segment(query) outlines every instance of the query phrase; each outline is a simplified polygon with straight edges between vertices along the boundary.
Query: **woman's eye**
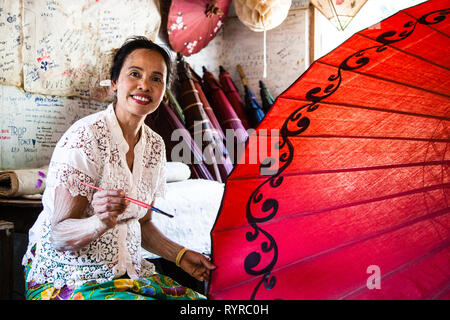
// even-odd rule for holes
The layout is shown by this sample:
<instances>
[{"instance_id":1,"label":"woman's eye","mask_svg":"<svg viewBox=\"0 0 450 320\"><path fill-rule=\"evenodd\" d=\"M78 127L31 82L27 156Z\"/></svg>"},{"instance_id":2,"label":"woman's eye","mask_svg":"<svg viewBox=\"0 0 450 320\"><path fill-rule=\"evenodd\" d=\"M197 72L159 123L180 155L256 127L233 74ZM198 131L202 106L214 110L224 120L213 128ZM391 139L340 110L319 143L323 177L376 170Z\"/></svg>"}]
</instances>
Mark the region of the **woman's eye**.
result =
<instances>
[{"instance_id":1,"label":"woman's eye","mask_svg":"<svg viewBox=\"0 0 450 320\"><path fill-rule=\"evenodd\" d=\"M162 79L159 77L153 77L152 79L153 81L162 82Z\"/></svg>"},{"instance_id":2,"label":"woman's eye","mask_svg":"<svg viewBox=\"0 0 450 320\"><path fill-rule=\"evenodd\" d=\"M139 73L135 71L131 71L133 72L130 72L130 76L135 77L139 77Z\"/></svg>"}]
</instances>

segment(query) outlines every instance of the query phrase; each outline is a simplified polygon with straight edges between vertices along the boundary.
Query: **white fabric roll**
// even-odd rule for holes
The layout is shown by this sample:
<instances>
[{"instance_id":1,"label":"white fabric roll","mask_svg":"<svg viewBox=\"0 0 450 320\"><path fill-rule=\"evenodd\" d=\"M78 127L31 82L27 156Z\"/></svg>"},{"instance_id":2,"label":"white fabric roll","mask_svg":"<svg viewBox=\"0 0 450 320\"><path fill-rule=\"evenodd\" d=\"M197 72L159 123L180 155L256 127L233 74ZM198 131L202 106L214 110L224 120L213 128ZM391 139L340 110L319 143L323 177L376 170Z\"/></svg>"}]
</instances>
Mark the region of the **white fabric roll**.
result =
<instances>
[{"instance_id":1,"label":"white fabric roll","mask_svg":"<svg viewBox=\"0 0 450 320\"><path fill-rule=\"evenodd\" d=\"M166 165L166 181L167 183L171 182L175 182L187 180L190 177L191 173L189 166L181 162L167 162Z\"/></svg>"},{"instance_id":2,"label":"white fabric roll","mask_svg":"<svg viewBox=\"0 0 450 320\"><path fill-rule=\"evenodd\" d=\"M7 197L16 197L25 195L29 195L42 194L45 188L45 178L40 174L44 174L46 177L48 167L42 167L44 168L29 169L25 169L6 171L0 171L0 196Z\"/></svg>"}]
</instances>

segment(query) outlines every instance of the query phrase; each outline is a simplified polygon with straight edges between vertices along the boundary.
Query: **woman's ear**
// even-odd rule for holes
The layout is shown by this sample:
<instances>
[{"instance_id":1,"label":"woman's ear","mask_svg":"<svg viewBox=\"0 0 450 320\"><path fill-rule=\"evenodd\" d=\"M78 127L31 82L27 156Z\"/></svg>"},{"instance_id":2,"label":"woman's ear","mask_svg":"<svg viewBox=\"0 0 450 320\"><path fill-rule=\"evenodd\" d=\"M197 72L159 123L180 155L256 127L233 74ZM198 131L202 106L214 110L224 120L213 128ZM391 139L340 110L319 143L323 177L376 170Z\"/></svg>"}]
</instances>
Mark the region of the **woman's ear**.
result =
<instances>
[{"instance_id":1,"label":"woman's ear","mask_svg":"<svg viewBox=\"0 0 450 320\"><path fill-rule=\"evenodd\" d=\"M117 90L117 85L116 81L111 80L111 86L114 92L118 91Z\"/></svg>"}]
</instances>

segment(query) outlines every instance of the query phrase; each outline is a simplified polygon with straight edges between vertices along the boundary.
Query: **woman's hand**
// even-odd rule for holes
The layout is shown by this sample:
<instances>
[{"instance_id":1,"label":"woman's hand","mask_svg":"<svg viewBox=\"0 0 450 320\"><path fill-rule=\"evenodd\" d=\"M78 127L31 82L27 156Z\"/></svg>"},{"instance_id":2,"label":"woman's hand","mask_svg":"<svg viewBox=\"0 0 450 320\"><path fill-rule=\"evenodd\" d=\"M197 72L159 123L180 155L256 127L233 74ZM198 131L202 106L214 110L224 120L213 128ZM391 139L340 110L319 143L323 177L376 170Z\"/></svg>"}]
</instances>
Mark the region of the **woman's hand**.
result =
<instances>
[{"instance_id":1,"label":"woman's hand","mask_svg":"<svg viewBox=\"0 0 450 320\"><path fill-rule=\"evenodd\" d=\"M188 250L183 254L181 259L180 266L183 270L191 275L191 276L200 281L204 280L209 281L210 271L216 268L204 255L194 251Z\"/></svg>"},{"instance_id":2,"label":"woman's hand","mask_svg":"<svg viewBox=\"0 0 450 320\"><path fill-rule=\"evenodd\" d=\"M125 192L122 190L104 190L96 192L93 196L93 199L91 204L93 208L95 213L102 222L109 228L113 228L117 223L118 216L124 212L127 206L128 202L125 198Z\"/></svg>"}]
</instances>

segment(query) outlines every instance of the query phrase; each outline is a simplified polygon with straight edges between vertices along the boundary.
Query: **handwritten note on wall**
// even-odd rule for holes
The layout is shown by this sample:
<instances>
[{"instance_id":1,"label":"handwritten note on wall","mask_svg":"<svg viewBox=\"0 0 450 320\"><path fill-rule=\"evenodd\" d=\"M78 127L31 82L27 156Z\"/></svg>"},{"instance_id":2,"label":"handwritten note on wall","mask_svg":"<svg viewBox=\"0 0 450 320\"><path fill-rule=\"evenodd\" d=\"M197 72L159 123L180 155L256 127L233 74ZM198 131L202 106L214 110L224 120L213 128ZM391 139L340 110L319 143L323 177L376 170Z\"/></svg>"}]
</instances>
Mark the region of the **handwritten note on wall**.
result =
<instances>
[{"instance_id":1,"label":"handwritten note on wall","mask_svg":"<svg viewBox=\"0 0 450 320\"><path fill-rule=\"evenodd\" d=\"M21 1L0 0L0 69L0 84L5 84L19 86L22 84L21 77L22 66L20 53L21 49Z\"/></svg>"},{"instance_id":2,"label":"handwritten note on wall","mask_svg":"<svg viewBox=\"0 0 450 320\"><path fill-rule=\"evenodd\" d=\"M76 96L94 99L100 101L110 101L112 97L111 93L107 88L99 86L101 81L109 78L109 71L113 50L120 47L127 37L135 35L144 35L151 39L155 39L160 26L160 17L157 0L98 0L76 1L52 0L23 0L23 57L24 89L28 92L64 96Z\"/></svg>"},{"instance_id":3,"label":"handwritten note on wall","mask_svg":"<svg viewBox=\"0 0 450 320\"><path fill-rule=\"evenodd\" d=\"M108 104L80 98L71 98L25 93L14 86L0 86L0 169L38 168L49 163L55 145L65 131L78 119L106 108Z\"/></svg>"}]
</instances>

